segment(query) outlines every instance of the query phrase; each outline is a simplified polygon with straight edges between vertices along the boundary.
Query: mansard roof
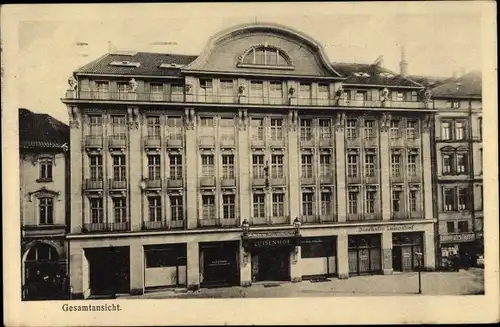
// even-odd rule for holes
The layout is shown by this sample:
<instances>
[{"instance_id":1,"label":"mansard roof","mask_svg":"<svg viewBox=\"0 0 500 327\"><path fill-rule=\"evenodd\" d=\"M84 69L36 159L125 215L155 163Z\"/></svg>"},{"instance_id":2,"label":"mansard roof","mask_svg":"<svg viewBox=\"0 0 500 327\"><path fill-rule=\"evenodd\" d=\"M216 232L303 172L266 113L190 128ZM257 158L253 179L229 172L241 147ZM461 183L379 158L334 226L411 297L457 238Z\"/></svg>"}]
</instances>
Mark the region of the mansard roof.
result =
<instances>
[{"instance_id":1,"label":"mansard roof","mask_svg":"<svg viewBox=\"0 0 500 327\"><path fill-rule=\"evenodd\" d=\"M482 73L478 71L474 71L459 77L455 79L451 79L445 83L441 84L434 88L432 90L433 97L440 98L482 98Z\"/></svg>"},{"instance_id":2,"label":"mansard roof","mask_svg":"<svg viewBox=\"0 0 500 327\"><path fill-rule=\"evenodd\" d=\"M50 149L59 149L64 145L68 145L70 132L69 126L54 118L47 114L36 113L24 108L19 108L19 140L21 149L37 149L41 148Z\"/></svg>"}]
</instances>

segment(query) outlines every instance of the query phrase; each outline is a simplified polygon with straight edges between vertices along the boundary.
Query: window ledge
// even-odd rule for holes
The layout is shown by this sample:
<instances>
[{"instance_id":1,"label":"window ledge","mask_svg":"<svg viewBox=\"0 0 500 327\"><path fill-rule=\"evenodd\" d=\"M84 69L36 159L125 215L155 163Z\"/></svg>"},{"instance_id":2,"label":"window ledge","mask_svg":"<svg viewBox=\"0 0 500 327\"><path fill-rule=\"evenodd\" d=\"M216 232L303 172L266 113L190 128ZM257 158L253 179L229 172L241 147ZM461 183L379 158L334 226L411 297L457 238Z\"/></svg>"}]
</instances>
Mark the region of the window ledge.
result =
<instances>
[{"instance_id":1,"label":"window ledge","mask_svg":"<svg viewBox=\"0 0 500 327\"><path fill-rule=\"evenodd\" d=\"M38 183L46 183L53 182L53 179L51 178L40 178L35 181Z\"/></svg>"}]
</instances>

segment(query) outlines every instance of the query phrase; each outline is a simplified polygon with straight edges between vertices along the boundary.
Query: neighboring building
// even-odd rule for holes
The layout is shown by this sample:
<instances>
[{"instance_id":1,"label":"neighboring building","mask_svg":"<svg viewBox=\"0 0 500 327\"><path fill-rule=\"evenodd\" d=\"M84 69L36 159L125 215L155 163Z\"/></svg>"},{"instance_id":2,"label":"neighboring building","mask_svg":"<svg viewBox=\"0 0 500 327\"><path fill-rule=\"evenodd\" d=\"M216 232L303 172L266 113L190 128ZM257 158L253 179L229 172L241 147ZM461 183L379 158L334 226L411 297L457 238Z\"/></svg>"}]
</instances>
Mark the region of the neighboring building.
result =
<instances>
[{"instance_id":1,"label":"neighboring building","mask_svg":"<svg viewBox=\"0 0 500 327\"><path fill-rule=\"evenodd\" d=\"M26 109L19 109L20 190L22 245L22 277L23 299L49 299L64 295L63 282L66 277L67 261L65 239L68 223L67 172L69 168L69 155L68 151L69 135L69 127L63 123L46 114L34 113Z\"/></svg>"},{"instance_id":2,"label":"neighboring building","mask_svg":"<svg viewBox=\"0 0 500 327\"><path fill-rule=\"evenodd\" d=\"M480 72L472 72L450 80L437 86L432 89L434 105L437 110L435 118L436 192L436 210L438 221L440 255L444 262L452 254L457 254L462 258L471 255L474 264L476 256L483 254L483 185L482 181L483 169L483 138L482 115L482 77Z\"/></svg>"},{"instance_id":3,"label":"neighboring building","mask_svg":"<svg viewBox=\"0 0 500 327\"><path fill-rule=\"evenodd\" d=\"M435 255L430 132L434 110L421 85L384 68L380 59L374 65L330 63L319 43L300 32L276 24L254 24L234 27L214 35L200 57L139 52L108 54L80 68L69 80L71 87L63 101L69 109L71 132L71 230L68 236L70 257L70 282L75 297L117 293L142 293L149 288L170 286L194 288L215 285L249 285L253 282L269 280L297 280L319 275L346 277L364 274L391 273L395 270L411 270L421 265L429 269L435 268Z\"/></svg>"}]
</instances>

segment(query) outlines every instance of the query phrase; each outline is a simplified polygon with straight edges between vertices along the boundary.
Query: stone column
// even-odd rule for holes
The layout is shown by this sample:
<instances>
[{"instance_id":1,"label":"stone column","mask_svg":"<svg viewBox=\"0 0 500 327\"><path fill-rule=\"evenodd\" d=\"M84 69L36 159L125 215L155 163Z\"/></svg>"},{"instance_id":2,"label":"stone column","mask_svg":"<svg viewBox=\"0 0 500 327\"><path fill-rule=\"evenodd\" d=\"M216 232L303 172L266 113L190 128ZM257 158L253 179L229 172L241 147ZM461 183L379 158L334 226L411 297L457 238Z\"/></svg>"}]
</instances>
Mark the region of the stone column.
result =
<instances>
[{"instance_id":1,"label":"stone column","mask_svg":"<svg viewBox=\"0 0 500 327\"><path fill-rule=\"evenodd\" d=\"M300 217L300 205L301 201L300 196L301 192L300 187L300 161L297 126L298 122L298 115L297 111L293 110L289 112L288 123L288 131L287 135L288 141L288 158L287 162L288 170L288 181L289 209L290 221L292 222L296 217Z\"/></svg>"},{"instance_id":2,"label":"stone column","mask_svg":"<svg viewBox=\"0 0 500 327\"><path fill-rule=\"evenodd\" d=\"M346 160L345 155L344 127L345 121L345 113L339 113L336 120L335 135L335 151L336 171L336 175L337 183L336 181L337 217L337 222L345 222L347 214L346 199L347 195L346 190L346 173L345 164Z\"/></svg>"},{"instance_id":3,"label":"stone column","mask_svg":"<svg viewBox=\"0 0 500 327\"><path fill-rule=\"evenodd\" d=\"M422 149L421 153L422 159L423 183L424 215L424 219L433 219L433 205L432 182L432 167L433 165L431 161L431 138L430 134L431 116L424 120L422 131Z\"/></svg>"},{"instance_id":4,"label":"stone column","mask_svg":"<svg viewBox=\"0 0 500 327\"><path fill-rule=\"evenodd\" d=\"M337 243L338 277L341 279L346 279L349 277L349 273L348 250L348 237L347 232L343 231L337 236Z\"/></svg>"},{"instance_id":5,"label":"stone column","mask_svg":"<svg viewBox=\"0 0 500 327\"><path fill-rule=\"evenodd\" d=\"M142 295L144 292L144 253L142 245L133 243L131 243L130 248L130 294L135 295Z\"/></svg>"},{"instance_id":6,"label":"stone column","mask_svg":"<svg viewBox=\"0 0 500 327\"><path fill-rule=\"evenodd\" d=\"M130 203L129 201L130 209L130 215L131 231L137 231L141 230L143 218L142 211L143 200L142 195L142 191L139 185L142 179L142 172L143 170L142 165L145 160L145 153L142 147L141 130L138 108L136 107L128 107L129 134L128 132L129 140L129 180Z\"/></svg>"},{"instance_id":7,"label":"stone column","mask_svg":"<svg viewBox=\"0 0 500 327\"><path fill-rule=\"evenodd\" d=\"M245 250L241 245L240 247L240 285L244 287L250 286L252 282L252 273L251 264L252 256L250 252L245 251Z\"/></svg>"},{"instance_id":8,"label":"stone column","mask_svg":"<svg viewBox=\"0 0 500 327\"><path fill-rule=\"evenodd\" d=\"M386 231L382 233L382 263L383 273L386 274L392 274L393 272L392 259L392 246L393 248L392 239L392 232L388 231Z\"/></svg>"},{"instance_id":9,"label":"stone column","mask_svg":"<svg viewBox=\"0 0 500 327\"><path fill-rule=\"evenodd\" d=\"M436 266L435 249L435 241L434 224L428 224L425 228L424 237L423 242L424 240L424 268L431 270L435 270Z\"/></svg>"},{"instance_id":10,"label":"stone column","mask_svg":"<svg viewBox=\"0 0 500 327\"><path fill-rule=\"evenodd\" d=\"M248 130L250 129L249 119L247 115L247 111L242 108L239 112L239 129L237 141L238 141L238 149L237 153L238 159L237 166L238 178L237 176L238 184L238 192L240 219L240 224L245 219L249 219L251 210L250 193L251 193L250 170L251 169L249 155L250 155L249 136Z\"/></svg>"},{"instance_id":11,"label":"stone column","mask_svg":"<svg viewBox=\"0 0 500 327\"><path fill-rule=\"evenodd\" d=\"M390 173L390 160L391 155L389 145L389 138L388 131L390 124L390 115L384 113L381 120L380 125L380 168L380 175L381 181L380 186L381 198L382 220L391 220L391 196Z\"/></svg>"},{"instance_id":12,"label":"stone column","mask_svg":"<svg viewBox=\"0 0 500 327\"><path fill-rule=\"evenodd\" d=\"M86 212L83 209L83 200L82 185L85 181L83 176L83 145L82 140L84 127L79 108L75 106L68 105L67 107L70 119L70 146L69 146L71 162L70 163L70 186L69 193L71 201L70 209L71 221L71 233L80 233Z\"/></svg>"},{"instance_id":13,"label":"stone column","mask_svg":"<svg viewBox=\"0 0 500 327\"><path fill-rule=\"evenodd\" d=\"M185 118L186 150L185 154L186 158L186 188L187 224L188 228L197 228L198 217L197 202L197 194L198 182L197 176L198 168L197 170L198 159L197 161L198 154L195 123L194 109L189 108L185 110Z\"/></svg>"},{"instance_id":14,"label":"stone column","mask_svg":"<svg viewBox=\"0 0 500 327\"><path fill-rule=\"evenodd\" d=\"M199 264L200 266L199 253L199 245L197 241L192 241L187 243L187 288L190 290L198 290L200 283L200 269Z\"/></svg>"},{"instance_id":15,"label":"stone column","mask_svg":"<svg viewBox=\"0 0 500 327\"><path fill-rule=\"evenodd\" d=\"M290 264L291 262L290 271L290 277L292 282L298 282L302 281L302 272L300 262L301 264L301 246L295 246L292 250L290 254Z\"/></svg>"}]
</instances>

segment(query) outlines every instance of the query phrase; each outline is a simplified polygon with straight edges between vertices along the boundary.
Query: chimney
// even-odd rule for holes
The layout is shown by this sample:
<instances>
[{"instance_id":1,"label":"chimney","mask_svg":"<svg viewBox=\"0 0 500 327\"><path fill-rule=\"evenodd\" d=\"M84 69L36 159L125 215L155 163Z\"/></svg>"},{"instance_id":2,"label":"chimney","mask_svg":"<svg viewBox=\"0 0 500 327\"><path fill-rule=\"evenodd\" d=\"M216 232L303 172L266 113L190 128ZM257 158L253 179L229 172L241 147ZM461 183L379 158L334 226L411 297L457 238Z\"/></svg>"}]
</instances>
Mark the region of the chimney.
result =
<instances>
[{"instance_id":1,"label":"chimney","mask_svg":"<svg viewBox=\"0 0 500 327\"><path fill-rule=\"evenodd\" d=\"M403 45L401 48L401 53L400 70L400 75L404 77L407 76L408 72L408 64L406 60L405 59L405 48Z\"/></svg>"},{"instance_id":2,"label":"chimney","mask_svg":"<svg viewBox=\"0 0 500 327\"><path fill-rule=\"evenodd\" d=\"M382 54L381 56L380 56L375 60L374 65L382 68L384 67L384 58Z\"/></svg>"}]
</instances>

